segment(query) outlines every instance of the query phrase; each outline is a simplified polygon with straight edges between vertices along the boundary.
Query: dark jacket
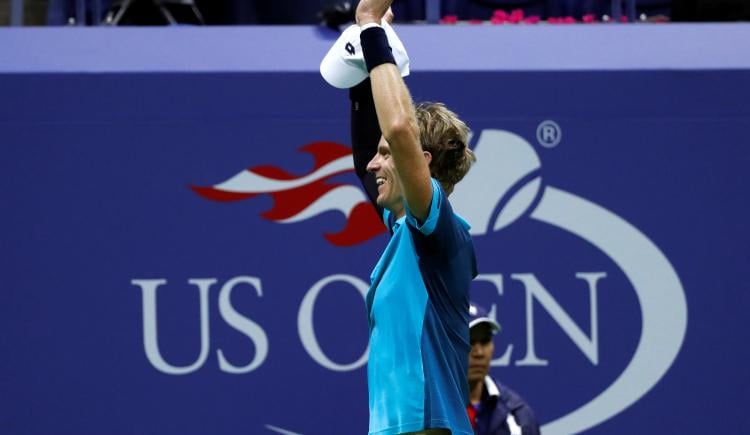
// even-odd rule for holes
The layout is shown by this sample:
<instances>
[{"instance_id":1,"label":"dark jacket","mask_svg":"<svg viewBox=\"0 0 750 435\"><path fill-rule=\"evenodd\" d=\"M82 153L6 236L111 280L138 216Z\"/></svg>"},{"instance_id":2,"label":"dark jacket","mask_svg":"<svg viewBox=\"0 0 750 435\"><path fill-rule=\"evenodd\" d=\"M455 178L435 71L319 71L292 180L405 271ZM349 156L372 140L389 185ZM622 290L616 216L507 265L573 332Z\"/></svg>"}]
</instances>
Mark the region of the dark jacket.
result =
<instances>
[{"instance_id":1,"label":"dark jacket","mask_svg":"<svg viewBox=\"0 0 750 435\"><path fill-rule=\"evenodd\" d=\"M520 426L522 435L540 435L539 426L533 411L518 394L504 385L487 376L485 380L480 407L476 415L475 424L475 434L480 435L512 435L512 425ZM508 416L512 414L512 421L508 421Z\"/></svg>"}]
</instances>

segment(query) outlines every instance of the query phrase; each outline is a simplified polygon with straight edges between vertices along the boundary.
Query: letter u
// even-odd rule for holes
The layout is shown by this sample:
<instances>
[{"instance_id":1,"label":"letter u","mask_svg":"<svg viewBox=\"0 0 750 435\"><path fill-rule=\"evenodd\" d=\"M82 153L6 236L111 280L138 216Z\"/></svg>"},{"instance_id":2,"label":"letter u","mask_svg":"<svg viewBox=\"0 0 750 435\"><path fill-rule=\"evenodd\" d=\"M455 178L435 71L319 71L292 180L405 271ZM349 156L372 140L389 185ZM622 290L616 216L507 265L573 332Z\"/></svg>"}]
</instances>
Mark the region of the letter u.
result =
<instances>
[{"instance_id":1,"label":"letter u","mask_svg":"<svg viewBox=\"0 0 750 435\"><path fill-rule=\"evenodd\" d=\"M170 375L182 375L190 373L200 368L206 361L209 349L209 329L208 296L211 285L216 283L216 279L190 279L188 282L197 286L199 291L200 305L200 329L201 343L200 354L195 362L186 366L172 366L163 359L158 346L156 292L159 286L166 283L166 279L147 279L141 280L135 279L130 282L141 288L143 299L143 336L145 353L149 361L157 370Z\"/></svg>"}]
</instances>

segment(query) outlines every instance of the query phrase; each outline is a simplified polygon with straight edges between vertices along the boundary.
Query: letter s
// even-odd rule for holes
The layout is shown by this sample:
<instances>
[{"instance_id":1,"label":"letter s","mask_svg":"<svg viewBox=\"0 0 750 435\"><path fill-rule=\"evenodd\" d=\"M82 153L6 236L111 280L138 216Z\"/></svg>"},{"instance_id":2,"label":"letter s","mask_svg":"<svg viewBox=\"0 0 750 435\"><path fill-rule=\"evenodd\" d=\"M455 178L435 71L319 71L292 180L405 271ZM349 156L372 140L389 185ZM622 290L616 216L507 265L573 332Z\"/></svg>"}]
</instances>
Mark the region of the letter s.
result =
<instances>
[{"instance_id":1,"label":"letter s","mask_svg":"<svg viewBox=\"0 0 750 435\"><path fill-rule=\"evenodd\" d=\"M222 318L231 326L235 329L241 332L252 340L255 346L255 356L247 365L238 367L229 363L226 359L221 349L217 351L220 369L226 373L237 374L249 373L260 366L266 359L268 352L268 341L266 333L259 325L248 318L241 315L231 304L231 293L235 286L239 284L249 284L255 288L258 296L262 296L261 280L257 277L245 276L238 276L226 282L221 288L219 298L219 308Z\"/></svg>"}]
</instances>

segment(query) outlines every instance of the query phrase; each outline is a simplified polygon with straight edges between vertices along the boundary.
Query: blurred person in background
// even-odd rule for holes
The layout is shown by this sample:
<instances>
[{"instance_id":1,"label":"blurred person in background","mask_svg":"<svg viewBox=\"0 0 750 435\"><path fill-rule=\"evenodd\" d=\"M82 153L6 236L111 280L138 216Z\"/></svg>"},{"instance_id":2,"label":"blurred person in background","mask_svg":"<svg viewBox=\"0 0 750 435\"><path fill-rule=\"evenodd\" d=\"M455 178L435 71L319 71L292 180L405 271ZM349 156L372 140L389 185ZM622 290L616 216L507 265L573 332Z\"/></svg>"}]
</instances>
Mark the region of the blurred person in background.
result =
<instances>
[{"instance_id":1,"label":"blurred person in background","mask_svg":"<svg viewBox=\"0 0 750 435\"><path fill-rule=\"evenodd\" d=\"M489 371L494 351L493 337L500 329L500 325L487 314L486 310L472 302L469 309L470 317L470 337L471 351L469 357L468 379L470 395L470 403L466 410L476 435L540 435L539 426L535 415L533 411L518 394L489 375Z\"/></svg>"},{"instance_id":2,"label":"blurred person in background","mask_svg":"<svg viewBox=\"0 0 750 435\"><path fill-rule=\"evenodd\" d=\"M42 26L47 24L46 16L47 14L48 0L23 0L23 22L19 24L27 26ZM11 0L0 0L0 26L6 26L11 24Z\"/></svg>"}]
</instances>

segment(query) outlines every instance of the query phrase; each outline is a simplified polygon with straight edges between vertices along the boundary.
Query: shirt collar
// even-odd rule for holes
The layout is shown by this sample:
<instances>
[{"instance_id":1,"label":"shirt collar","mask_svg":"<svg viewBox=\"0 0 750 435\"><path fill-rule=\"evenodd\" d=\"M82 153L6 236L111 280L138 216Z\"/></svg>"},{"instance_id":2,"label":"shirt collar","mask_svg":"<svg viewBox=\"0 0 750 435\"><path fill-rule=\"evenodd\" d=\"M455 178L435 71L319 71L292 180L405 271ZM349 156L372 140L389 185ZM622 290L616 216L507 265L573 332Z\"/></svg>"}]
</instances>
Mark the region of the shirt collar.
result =
<instances>
[{"instance_id":1,"label":"shirt collar","mask_svg":"<svg viewBox=\"0 0 750 435\"><path fill-rule=\"evenodd\" d=\"M509 393L507 387L495 382L488 374L485 378L485 389L489 398L496 400L502 400L510 411L514 411L526 405L517 394ZM504 389L503 391L499 390L501 385Z\"/></svg>"},{"instance_id":2,"label":"shirt collar","mask_svg":"<svg viewBox=\"0 0 750 435\"><path fill-rule=\"evenodd\" d=\"M492 378L488 375L485 377L484 384L485 382L485 387L489 396L498 397L500 396L500 392L499 389Z\"/></svg>"},{"instance_id":3,"label":"shirt collar","mask_svg":"<svg viewBox=\"0 0 750 435\"><path fill-rule=\"evenodd\" d=\"M394 221L391 227L392 234L393 233L395 233L400 226L403 225L404 222L406 218L406 216L405 215L400 218Z\"/></svg>"}]
</instances>

